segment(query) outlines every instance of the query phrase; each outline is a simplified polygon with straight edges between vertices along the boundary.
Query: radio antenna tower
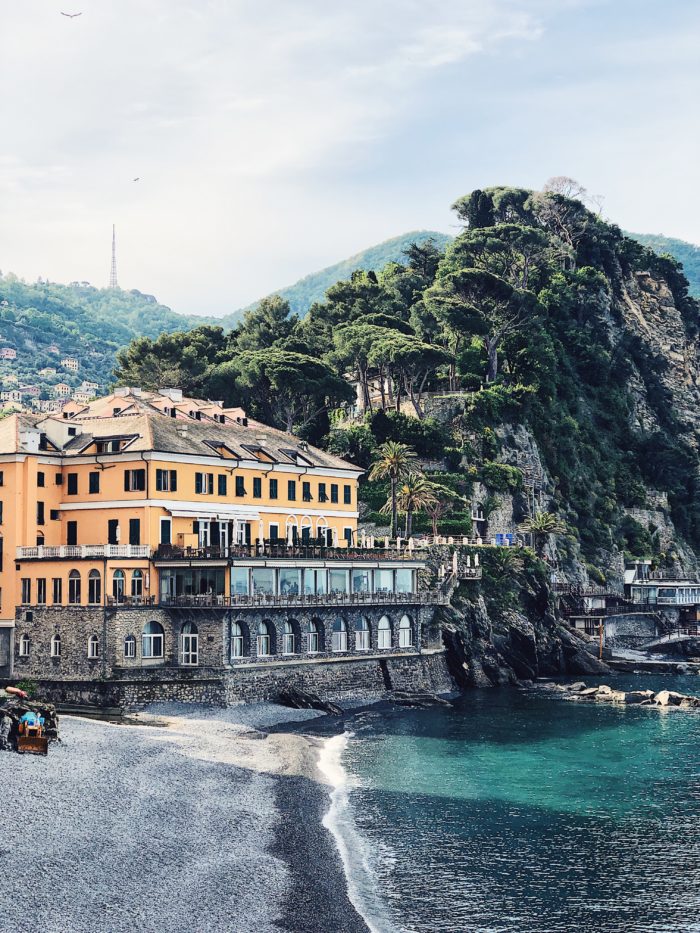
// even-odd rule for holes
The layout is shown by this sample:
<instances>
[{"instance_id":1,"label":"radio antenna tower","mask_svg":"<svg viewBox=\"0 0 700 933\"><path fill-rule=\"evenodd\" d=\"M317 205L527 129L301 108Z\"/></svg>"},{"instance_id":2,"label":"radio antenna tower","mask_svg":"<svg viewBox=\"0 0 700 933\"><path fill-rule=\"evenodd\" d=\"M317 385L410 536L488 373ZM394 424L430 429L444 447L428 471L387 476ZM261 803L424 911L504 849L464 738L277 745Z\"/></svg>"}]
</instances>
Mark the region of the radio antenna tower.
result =
<instances>
[{"instance_id":1,"label":"radio antenna tower","mask_svg":"<svg viewBox=\"0 0 700 933\"><path fill-rule=\"evenodd\" d=\"M110 289L118 289L116 258L116 240L115 225L113 225L112 250L111 265L110 280L109 285Z\"/></svg>"}]
</instances>

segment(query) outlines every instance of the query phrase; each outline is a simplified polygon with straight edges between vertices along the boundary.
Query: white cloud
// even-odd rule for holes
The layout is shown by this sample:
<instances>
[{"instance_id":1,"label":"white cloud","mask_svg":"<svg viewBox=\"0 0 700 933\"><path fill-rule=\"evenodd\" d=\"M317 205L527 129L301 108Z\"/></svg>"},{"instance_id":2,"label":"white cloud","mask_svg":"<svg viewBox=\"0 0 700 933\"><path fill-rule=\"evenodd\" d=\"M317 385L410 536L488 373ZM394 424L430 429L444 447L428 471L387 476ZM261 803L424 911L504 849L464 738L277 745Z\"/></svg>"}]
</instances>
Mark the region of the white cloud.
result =
<instances>
[{"instance_id":1,"label":"white cloud","mask_svg":"<svg viewBox=\"0 0 700 933\"><path fill-rule=\"evenodd\" d=\"M0 267L22 275L107 282L112 221L117 223L121 284L151 291L181 311L226 312L327 263L410 227L450 223L448 204L476 184L541 180L551 173L574 173L583 137L573 126L558 138L542 135L536 122L542 107L552 106L552 92L521 78L519 68L524 60L538 60L553 22L566 29L569 19L590 8L595 16L615 8L611 0L358 0L344 4L322 0L80 0L81 17L68 21L43 0L4 5L0 29L0 120L4 130L0 177ZM562 42L563 56L585 48L592 70L602 60L612 69L617 46L631 79L654 45L640 48L639 36L595 50L583 45L573 26ZM610 152L625 145L606 122L589 138L594 159L603 135ZM596 191L620 183L620 173L591 172L581 179ZM497 99L489 96L500 79L489 66L500 65L506 91ZM566 108L567 88L558 97Z\"/></svg>"}]
</instances>

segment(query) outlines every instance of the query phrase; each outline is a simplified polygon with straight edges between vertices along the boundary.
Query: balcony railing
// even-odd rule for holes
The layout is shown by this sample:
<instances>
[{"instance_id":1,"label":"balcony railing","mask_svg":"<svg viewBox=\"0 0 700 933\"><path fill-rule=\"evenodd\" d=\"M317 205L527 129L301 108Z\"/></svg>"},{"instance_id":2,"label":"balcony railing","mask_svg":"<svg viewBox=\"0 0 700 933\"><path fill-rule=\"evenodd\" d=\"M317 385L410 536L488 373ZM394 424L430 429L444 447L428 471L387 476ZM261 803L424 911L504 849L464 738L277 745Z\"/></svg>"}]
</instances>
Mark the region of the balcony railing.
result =
<instances>
[{"instance_id":1,"label":"balcony railing","mask_svg":"<svg viewBox=\"0 0 700 933\"><path fill-rule=\"evenodd\" d=\"M445 604L448 597L437 591L422 591L414 593L337 593L314 595L301 594L293 595L274 595L270 594L240 595L229 596L209 594L165 597L161 598L160 605L168 607L294 607L372 605L422 605Z\"/></svg>"},{"instance_id":2,"label":"balcony railing","mask_svg":"<svg viewBox=\"0 0 700 933\"><path fill-rule=\"evenodd\" d=\"M226 547L215 546L199 547L183 547L172 545L161 545L154 551L154 560L212 560L269 559L311 560L323 559L352 561L363 560L411 560L420 561L425 559L408 548L366 548L353 546L340 548L318 544L288 544L284 542L265 542L253 544L239 544Z\"/></svg>"},{"instance_id":3,"label":"balcony railing","mask_svg":"<svg viewBox=\"0 0 700 933\"><path fill-rule=\"evenodd\" d=\"M16 560L53 559L136 558L149 558L151 551L148 545L85 545L79 546L63 545L56 546L17 547L16 554Z\"/></svg>"}]
</instances>

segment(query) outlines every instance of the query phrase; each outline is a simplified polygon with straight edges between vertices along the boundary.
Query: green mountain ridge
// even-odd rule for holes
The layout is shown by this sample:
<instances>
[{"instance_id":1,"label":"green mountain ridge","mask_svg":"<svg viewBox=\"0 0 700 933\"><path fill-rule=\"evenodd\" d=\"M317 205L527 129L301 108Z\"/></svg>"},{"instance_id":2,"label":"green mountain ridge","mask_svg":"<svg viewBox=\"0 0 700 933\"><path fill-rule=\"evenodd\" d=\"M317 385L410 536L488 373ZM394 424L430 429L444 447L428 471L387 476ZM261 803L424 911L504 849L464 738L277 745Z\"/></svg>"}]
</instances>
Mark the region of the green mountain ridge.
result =
<instances>
[{"instance_id":1,"label":"green mountain ridge","mask_svg":"<svg viewBox=\"0 0 700 933\"><path fill-rule=\"evenodd\" d=\"M409 232L387 240L366 249L342 261L338 262L306 276L291 285L278 290L267 296L278 295L289 303L292 312L303 316L315 302L323 301L327 289L337 282L349 278L352 273L359 269L377 272L391 262L403 262L405 250L412 244L433 240L439 249L443 249L454 239L451 235L434 231L419 230ZM224 317L216 323L232 327L239 323L246 311L251 310L258 305L257 301Z\"/></svg>"},{"instance_id":2,"label":"green mountain ridge","mask_svg":"<svg viewBox=\"0 0 700 933\"><path fill-rule=\"evenodd\" d=\"M160 334L186 331L193 327L209 324L232 328L241 322L246 311L255 307L257 302L219 318L181 314L158 302L154 296L137 291L99 289L84 283L63 284L46 282L26 283L11 274L0 275L0 346L17 350L17 360L0 360L0 381L4 390L16 388L17 383L38 385L43 397L50 398L53 385L62 381L75 389L84 379L106 387L111 381L117 352L138 337L157 338ZM307 276L275 293L289 302L292 311L303 317L314 303L322 301L327 290L337 282L348 279L358 269L377 272L392 262L405 262L405 250L411 244L433 240L439 250L443 250L455 239L451 235L435 231L419 230L400 235L373 246L342 261ZM656 235L629 233L630 237L660 254L668 253L683 264L691 295L700 295L700 247L680 240ZM60 358L73 355L80 360L80 369L76 374L60 366ZM56 375L41 378L37 373L46 368L56 368ZM48 351L53 344L59 352Z\"/></svg>"}]
</instances>

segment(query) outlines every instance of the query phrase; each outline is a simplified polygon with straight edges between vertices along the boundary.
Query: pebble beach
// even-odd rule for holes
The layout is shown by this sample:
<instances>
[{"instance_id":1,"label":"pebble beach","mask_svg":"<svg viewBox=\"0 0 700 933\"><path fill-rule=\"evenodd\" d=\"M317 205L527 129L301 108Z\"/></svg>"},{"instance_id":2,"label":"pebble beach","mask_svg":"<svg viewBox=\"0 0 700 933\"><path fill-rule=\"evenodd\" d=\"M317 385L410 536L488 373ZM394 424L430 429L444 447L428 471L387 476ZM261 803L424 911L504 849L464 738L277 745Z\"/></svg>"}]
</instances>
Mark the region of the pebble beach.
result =
<instances>
[{"instance_id":1,"label":"pebble beach","mask_svg":"<svg viewBox=\"0 0 700 933\"><path fill-rule=\"evenodd\" d=\"M329 807L329 789L317 767L320 740L299 735L264 731L283 721L302 720L318 714L264 706L208 711L166 707L139 714L134 723L120 724L63 716L60 725L61 742L52 744L47 758L0 753L0 779L4 795L0 829L0 857L3 880L0 889L0 932L5 933L81 933L134 931L276 933L363 933L368 929L348 899L342 863L333 839L321 822Z\"/></svg>"}]
</instances>

